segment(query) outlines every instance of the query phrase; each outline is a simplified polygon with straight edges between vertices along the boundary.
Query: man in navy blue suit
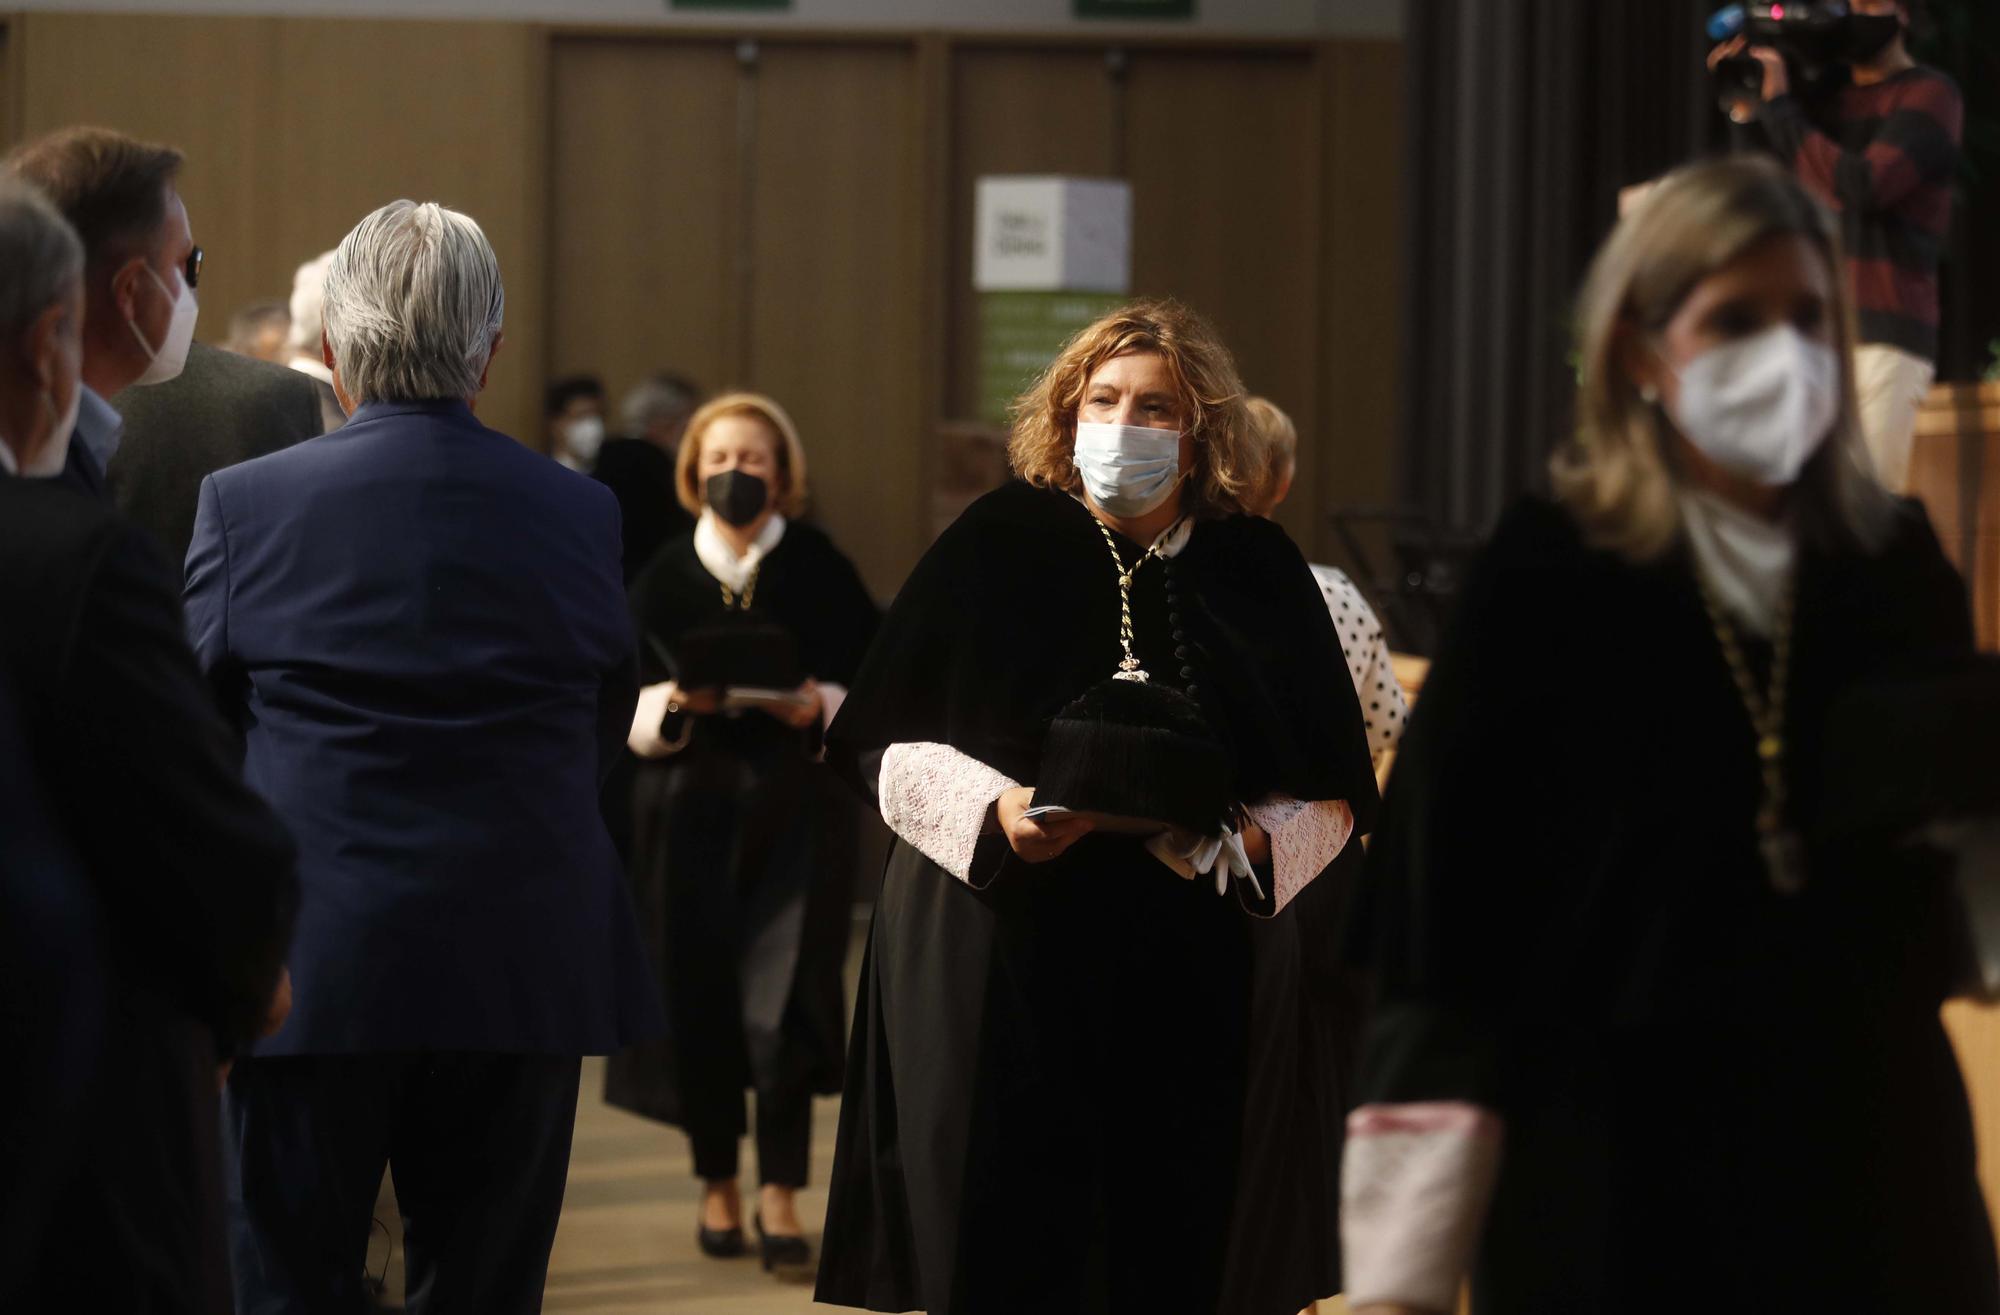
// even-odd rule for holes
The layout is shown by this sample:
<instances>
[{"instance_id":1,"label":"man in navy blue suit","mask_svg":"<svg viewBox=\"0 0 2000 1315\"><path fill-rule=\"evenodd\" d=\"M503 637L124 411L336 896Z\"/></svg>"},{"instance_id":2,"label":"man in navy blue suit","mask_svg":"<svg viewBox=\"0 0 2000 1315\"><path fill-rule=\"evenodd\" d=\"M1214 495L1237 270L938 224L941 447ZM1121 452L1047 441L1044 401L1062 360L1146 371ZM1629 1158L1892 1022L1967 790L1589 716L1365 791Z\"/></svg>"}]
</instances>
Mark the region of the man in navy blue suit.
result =
<instances>
[{"instance_id":1,"label":"man in navy blue suit","mask_svg":"<svg viewBox=\"0 0 2000 1315\"><path fill-rule=\"evenodd\" d=\"M246 735L246 776L291 826L300 847L301 904L292 955L293 1010L286 1026L236 1065L226 1097L238 1314L358 1310L372 1202L386 1161L404 1213L411 1311L538 1311L566 1176L581 1055L614 1051L659 1028L656 1000L621 874L598 808L599 780L626 741L636 700L636 649L621 582L619 512L609 491L481 425L471 410L501 339L503 291L495 254L473 219L435 205L398 201L367 216L339 246L326 279L324 349L348 424L339 431L211 475L202 484L185 585L190 631L204 669Z\"/></svg>"}]
</instances>

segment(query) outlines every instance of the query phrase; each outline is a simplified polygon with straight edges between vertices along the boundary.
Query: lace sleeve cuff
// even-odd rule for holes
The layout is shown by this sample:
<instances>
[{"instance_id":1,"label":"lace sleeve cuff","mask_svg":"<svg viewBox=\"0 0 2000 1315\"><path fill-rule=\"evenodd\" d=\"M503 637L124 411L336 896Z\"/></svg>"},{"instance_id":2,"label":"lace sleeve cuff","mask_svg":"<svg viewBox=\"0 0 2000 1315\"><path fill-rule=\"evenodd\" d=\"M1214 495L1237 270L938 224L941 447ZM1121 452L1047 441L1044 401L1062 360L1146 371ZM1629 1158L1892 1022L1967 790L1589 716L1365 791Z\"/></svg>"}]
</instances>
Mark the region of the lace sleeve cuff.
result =
<instances>
[{"instance_id":1,"label":"lace sleeve cuff","mask_svg":"<svg viewBox=\"0 0 2000 1315\"><path fill-rule=\"evenodd\" d=\"M955 877L970 883L975 853L990 807L999 795L1019 784L978 760L946 744L923 742L892 744L882 755L878 793L882 817L893 832Z\"/></svg>"},{"instance_id":2,"label":"lace sleeve cuff","mask_svg":"<svg viewBox=\"0 0 2000 1315\"><path fill-rule=\"evenodd\" d=\"M1364 1105L1349 1117L1342 1169L1342 1245L1347 1294L1352 1306L1394 1302L1430 1311L1447 1312L1457 1309L1459 1283L1471 1264L1498 1171L1502 1123L1491 1110L1463 1102Z\"/></svg>"},{"instance_id":3,"label":"lace sleeve cuff","mask_svg":"<svg viewBox=\"0 0 2000 1315\"><path fill-rule=\"evenodd\" d=\"M1314 880L1342 851L1354 831L1353 811L1344 800L1304 802L1287 796L1272 795L1245 808L1251 820L1271 838L1274 914Z\"/></svg>"}]
</instances>

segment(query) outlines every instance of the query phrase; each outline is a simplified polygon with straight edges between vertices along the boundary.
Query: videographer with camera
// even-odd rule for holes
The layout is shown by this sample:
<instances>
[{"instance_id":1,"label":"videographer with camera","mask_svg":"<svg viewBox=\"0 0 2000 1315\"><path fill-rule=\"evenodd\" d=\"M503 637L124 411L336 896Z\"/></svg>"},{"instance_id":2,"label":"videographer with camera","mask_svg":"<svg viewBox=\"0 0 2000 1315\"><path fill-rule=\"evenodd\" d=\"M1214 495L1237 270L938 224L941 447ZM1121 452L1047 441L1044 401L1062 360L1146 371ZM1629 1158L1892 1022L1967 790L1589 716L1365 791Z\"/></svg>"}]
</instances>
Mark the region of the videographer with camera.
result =
<instances>
[{"instance_id":1,"label":"videographer with camera","mask_svg":"<svg viewBox=\"0 0 2000 1315\"><path fill-rule=\"evenodd\" d=\"M1914 61L1905 44L1911 25L1922 19L1922 0L1853 0L1847 4L1744 5L1742 31L1714 48L1708 64L1719 73L1749 57L1762 67L1758 95L1724 104L1739 127L1738 138L1768 148L1840 217L1847 266L1859 315L1855 376L1863 430L1880 479L1893 492L1905 489L1917 414L1934 376L1939 334L1938 262L1949 225L1963 114L1960 91L1949 75ZM1816 64L1827 74L1807 80Z\"/></svg>"}]
</instances>

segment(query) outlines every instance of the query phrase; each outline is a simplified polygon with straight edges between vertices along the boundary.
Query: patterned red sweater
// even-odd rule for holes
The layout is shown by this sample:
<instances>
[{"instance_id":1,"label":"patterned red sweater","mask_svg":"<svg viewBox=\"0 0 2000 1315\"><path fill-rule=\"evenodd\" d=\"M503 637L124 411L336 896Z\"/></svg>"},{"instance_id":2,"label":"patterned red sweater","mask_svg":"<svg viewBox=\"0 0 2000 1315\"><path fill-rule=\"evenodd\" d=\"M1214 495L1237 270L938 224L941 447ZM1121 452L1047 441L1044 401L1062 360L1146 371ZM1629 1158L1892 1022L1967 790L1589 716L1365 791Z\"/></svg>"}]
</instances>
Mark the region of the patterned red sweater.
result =
<instances>
[{"instance_id":1,"label":"patterned red sweater","mask_svg":"<svg viewBox=\"0 0 2000 1315\"><path fill-rule=\"evenodd\" d=\"M1963 105L1958 86L1943 72L1919 66L1868 86L1845 85L1811 116L1799 101L1787 95L1766 104L1763 122L1774 149L1818 196L1839 213L1863 342L1885 344L1934 361L1938 346L1939 306L1937 269L1951 214L1952 186L1962 129Z\"/></svg>"}]
</instances>

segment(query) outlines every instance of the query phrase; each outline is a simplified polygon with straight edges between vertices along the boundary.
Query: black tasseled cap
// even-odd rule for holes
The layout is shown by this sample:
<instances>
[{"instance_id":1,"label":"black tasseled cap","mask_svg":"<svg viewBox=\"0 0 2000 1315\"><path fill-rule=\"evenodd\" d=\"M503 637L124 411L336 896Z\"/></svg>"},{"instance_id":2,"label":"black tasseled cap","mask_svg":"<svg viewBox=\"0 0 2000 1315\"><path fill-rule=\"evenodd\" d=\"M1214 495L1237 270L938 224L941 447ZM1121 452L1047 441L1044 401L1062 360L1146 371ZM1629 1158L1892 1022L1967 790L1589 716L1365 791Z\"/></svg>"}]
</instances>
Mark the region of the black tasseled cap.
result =
<instances>
[{"instance_id":1,"label":"black tasseled cap","mask_svg":"<svg viewBox=\"0 0 2000 1315\"><path fill-rule=\"evenodd\" d=\"M1034 804L1166 823L1209 835L1222 830L1233 808L1229 754L1210 729L1193 697L1157 681L1128 681L1113 678L1092 686L1054 718L1045 738Z\"/></svg>"}]
</instances>

